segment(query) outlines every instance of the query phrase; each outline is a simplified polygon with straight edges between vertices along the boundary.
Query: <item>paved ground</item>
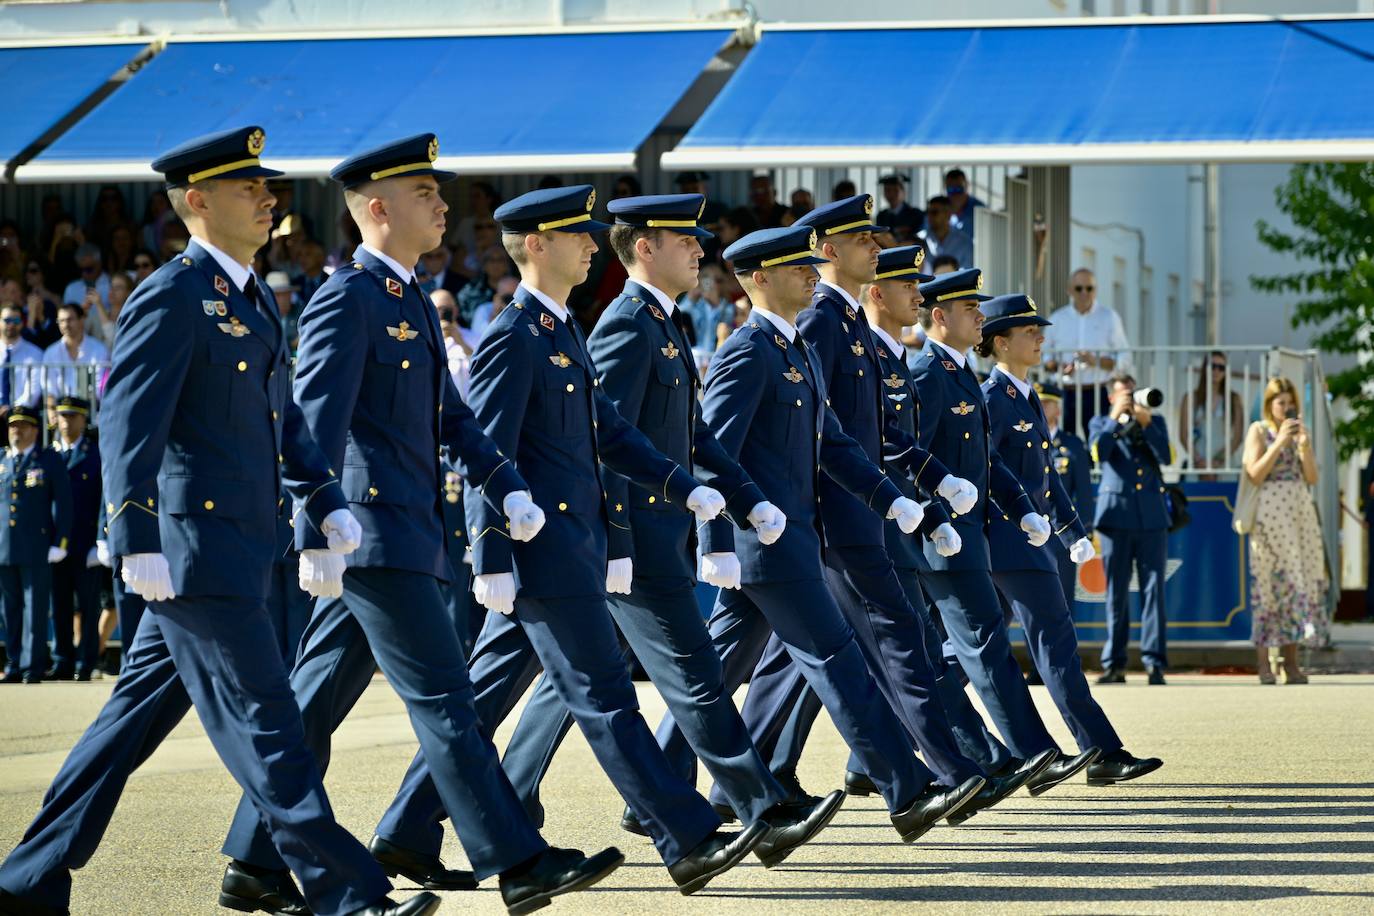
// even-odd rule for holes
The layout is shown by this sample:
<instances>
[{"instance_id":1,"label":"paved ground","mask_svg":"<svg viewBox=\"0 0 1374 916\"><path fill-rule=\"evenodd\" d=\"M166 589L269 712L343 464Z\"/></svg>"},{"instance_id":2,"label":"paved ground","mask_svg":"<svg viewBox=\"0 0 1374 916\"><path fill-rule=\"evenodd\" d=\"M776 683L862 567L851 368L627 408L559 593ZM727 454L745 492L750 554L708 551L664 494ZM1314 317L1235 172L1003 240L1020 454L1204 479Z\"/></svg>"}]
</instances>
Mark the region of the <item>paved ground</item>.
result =
<instances>
[{"instance_id":1,"label":"paved ground","mask_svg":"<svg viewBox=\"0 0 1374 916\"><path fill-rule=\"evenodd\" d=\"M1167 688L1147 688L1141 677L1098 694L1132 751L1165 757L1166 767L1149 781L1101 790L1073 783L1036 800L1022 794L959 828L939 827L913 847L897 843L884 811L872 800L850 800L822 837L771 873L754 864L739 868L693 899L678 897L648 843L618 831L619 801L576 731L556 762L544 796L550 809L546 835L554 842L588 849L618 843L628 855L627 866L594 891L563 899L551 913L696 913L825 912L840 904L848 914L892 911L1068 913L1268 912L1371 912L1374 901L1374 675L1322 676L1306 687L1260 687L1247 678L1178 675ZM223 861L216 849L238 795L194 722L187 722L131 782L104 844L76 881L74 913L116 916L157 912L212 913ZM37 808L44 786L111 687L106 683L0 687L0 849L10 849ZM338 737L328 788L342 822L366 840L415 749L406 718L386 683L378 679ZM803 763L802 780L813 792L838 786L846 755L836 733L822 720ZM443 912L502 912L491 881L481 892L448 895ZM1058 738L1068 742L1042 688L1035 695ZM640 696L652 721L663 708L655 693L642 686ZM446 855L460 861L461 849L450 839Z\"/></svg>"}]
</instances>

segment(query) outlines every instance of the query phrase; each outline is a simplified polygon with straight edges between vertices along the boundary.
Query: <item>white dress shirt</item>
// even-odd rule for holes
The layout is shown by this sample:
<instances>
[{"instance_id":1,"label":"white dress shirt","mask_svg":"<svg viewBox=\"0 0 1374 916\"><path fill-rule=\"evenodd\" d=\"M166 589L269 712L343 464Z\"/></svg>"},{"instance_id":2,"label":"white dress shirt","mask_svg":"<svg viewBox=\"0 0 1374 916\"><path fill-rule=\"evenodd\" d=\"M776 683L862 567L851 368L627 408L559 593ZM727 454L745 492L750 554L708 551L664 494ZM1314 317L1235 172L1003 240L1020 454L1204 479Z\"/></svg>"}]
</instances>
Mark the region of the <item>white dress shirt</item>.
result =
<instances>
[{"instance_id":1,"label":"white dress shirt","mask_svg":"<svg viewBox=\"0 0 1374 916\"><path fill-rule=\"evenodd\" d=\"M567 308L563 305L556 302L546 294L530 285L522 283L522 286L529 292L546 308L553 313L559 321L566 322L570 314Z\"/></svg>"},{"instance_id":2,"label":"white dress shirt","mask_svg":"<svg viewBox=\"0 0 1374 916\"><path fill-rule=\"evenodd\" d=\"M798 330L785 319L755 304L751 314L761 317L777 329L785 338L789 342L794 342Z\"/></svg>"},{"instance_id":3,"label":"white dress shirt","mask_svg":"<svg viewBox=\"0 0 1374 916\"><path fill-rule=\"evenodd\" d=\"M826 287L838 294L850 307L857 311L860 309L859 303L846 291L840 287L827 281L821 280L816 285L821 285Z\"/></svg>"},{"instance_id":4,"label":"white dress shirt","mask_svg":"<svg viewBox=\"0 0 1374 916\"><path fill-rule=\"evenodd\" d=\"M221 249L203 239L193 235L190 240L208 252L225 272L235 288L242 291L246 285L249 278L253 276L251 269L246 265L240 263Z\"/></svg>"},{"instance_id":5,"label":"white dress shirt","mask_svg":"<svg viewBox=\"0 0 1374 916\"><path fill-rule=\"evenodd\" d=\"M20 338L12 344L0 343L0 372L10 372L10 405L38 406L42 390L42 371L38 366L44 361L44 351L31 342Z\"/></svg>"},{"instance_id":6,"label":"white dress shirt","mask_svg":"<svg viewBox=\"0 0 1374 916\"><path fill-rule=\"evenodd\" d=\"M45 350L43 356L44 371L43 386L45 394L54 397L73 395L95 401L99 387L99 372L109 362L109 352L103 343L89 334L84 334L75 357L70 354L65 339L60 339Z\"/></svg>"},{"instance_id":7,"label":"white dress shirt","mask_svg":"<svg viewBox=\"0 0 1374 916\"><path fill-rule=\"evenodd\" d=\"M967 361L965 354L956 351L939 341L932 338L928 338L934 345L949 356L960 368L965 368Z\"/></svg>"},{"instance_id":8,"label":"white dress shirt","mask_svg":"<svg viewBox=\"0 0 1374 916\"><path fill-rule=\"evenodd\" d=\"M1043 346L1047 360L1062 364L1073 362L1076 352L1087 351L1099 357L1110 357L1117 363L1112 371L1079 363L1072 374L1062 376L1063 383L1069 385L1096 385L1105 383L1114 371L1128 368L1127 352L1130 347L1122 321L1114 311L1096 301L1086 313L1080 313L1072 304L1059 308L1050 315L1051 325L1044 328L1045 339Z\"/></svg>"},{"instance_id":9,"label":"white dress shirt","mask_svg":"<svg viewBox=\"0 0 1374 916\"><path fill-rule=\"evenodd\" d=\"M875 334L884 344L894 358L901 360L905 358L905 349L900 343L881 328L876 325L871 325L871 328Z\"/></svg>"},{"instance_id":10,"label":"white dress shirt","mask_svg":"<svg viewBox=\"0 0 1374 916\"><path fill-rule=\"evenodd\" d=\"M382 262L401 278L403 282L408 284L416 278L413 267L407 267L388 255L362 242L358 248L367 252Z\"/></svg>"},{"instance_id":11,"label":"white dress shirt","mask_svg":"<svg viewBox=\"0 0 1374 916\"><path fill-rule=\"evenodd\" d=\"M630 278L635 282L646 289L657 299L659 304L670 318L673 316L677 309L676 303L665 293L646 281Z\"/></svg>"}]
</instances>

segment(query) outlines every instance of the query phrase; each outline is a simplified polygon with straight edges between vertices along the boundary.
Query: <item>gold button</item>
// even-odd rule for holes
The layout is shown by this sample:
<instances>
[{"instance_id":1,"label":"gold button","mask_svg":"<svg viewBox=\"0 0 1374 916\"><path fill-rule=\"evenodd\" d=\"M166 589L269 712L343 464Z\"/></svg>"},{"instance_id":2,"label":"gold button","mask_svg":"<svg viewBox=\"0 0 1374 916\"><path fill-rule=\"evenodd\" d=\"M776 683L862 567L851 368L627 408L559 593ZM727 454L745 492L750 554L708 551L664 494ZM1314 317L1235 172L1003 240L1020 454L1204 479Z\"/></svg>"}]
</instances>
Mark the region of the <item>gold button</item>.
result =
<instances>
[{"instance_id":1,"label":"gold button","mask_svg":"<svg viewBox=\"0 0 1374 916\"><path fill-rule=\"evenodd\" d=\"M864 371L863 369L859 369L858 374L859 378L864 376Z\"/></svg>"},{"instance_id":2,"label":"gold button","mask_svg":"<svg viewBox=\"0 0 1374 916\"><path fill-rule=\"evenodd\" d=\"M1045 498L1051 498L1051 492L1047 490L1045 493Z\"/></svg>"},{"instance_id":3,"label":"gold button","mask_svg":"<svg viewBox=\"0 0 1374 916\"><path fill-rule=\"evenodd\" d=\"M274 421L278 420L279 416L278 412L274 410L273 412L272 410L272 417Z\"/></svg>"},{"instance_id":4,"label":"gold button","mask_svg":"<svg viewBox=\"0 0 1374 916\"><path fill-rule=\"evenodd\" d=\"M283 456L280 453L278 456L278 460L279 464L283 464L284 460Z\"/></svg>"},{"instance_id":5,"label":"gold button","mask_svg":"<svg viewBox=\"0 0 1374 916\"><path fill-rule=\"evenodd\" d=\"M1026 446L1027 448L1031 448L1032 447L1032 443L1029 441L1027 441Z\"/></svg>"},{"instance_id":6,"label":"gold button","mask_svg":"<svg viewBox=\"0 0 1374 916\"><path fill-rule=\"evenodd\" d=\"M575 390L575 386L570 383L566 385L566 390L569 394Z\"/></svg>"},{"instance_id":7,"label":"gold button","mask_svg":"<svg viewBox=\"0 0 1374 916\"><path fill-rule=\"evenodd\" d=\"M652 495L648 497L648 502L653 505L656 501L656 497Z\"/></svg>"},{"instance_id":8,"label":"gold button","mask_svg":"<svg viewBox=\"0 0 1374 916\"><path fill-rule=\"evenodd\" d=\"M801 407L803 402L799 399L797 399L795 403L797 407Z\"/></svg>"},{"instance_id":9,"label":"gold button","mask_svg":"<svg viewBox=\"0 0 1374 916\"><path fill-rule=\"evenodd\" d=\"M242 372L246 370L248 366L247 362L242 360L238 362L237 367L238 371Z\"/></svg>"},{"instance_id":10,"label":"gold button","mask_svg":"<svg viewBox=\"0 0 1374 916\"><path fill-rule=\"evenodd\" d=\"M1049 447L1049 443L1046 441L1042 441L1042 449L1047 450Z\"/></svg>"},{"instance_id":11,"label":"gold button","mask_svg":"<svg viewBox=\"0 0 1374 916\"><path fill-rule=\"evenodd\" d=\"M970 433L965 431L964 436L966 440L970 438Z\"/></svg>"},{"instance_id":12,"label":"gold button","mask_svg":"<svg viewBox=\"0 0 1374 916\"><path fill-rule=\"evenodd\" d=\"M1143 485L1139 483L1136 484L1136 488L1137 490L1141 490L1143 489Z\"/></svg>"},{"instance_id":13,"label":"gold button","mask_svg":"<svg viewBox=\"0 0 1374 916\"><path fill-rule=\"evenodd\" d=\"M368 492L370 496L374 497L378 496L378 489L375 487L369 487Z\"/></svg>"},{"instance_id":14,"label":"gold button","mask_svg":"<svg viewBox=\"0 0 1374 916\"><path fill-rule=\"evenodd\" d=\"M204 507L207 511L215 509L215 504L213 500L208 500L208 499L204 501Z\"/></svg>"},{"instance_id":15,"label":"gold button","mask_svg":"<svg viewBox=\"0 0 1374 916\"><path fill-rule=\"evenodd\" d=\"M1139 476L1143 476L1143 469L1137 469L1137 475Z\"/></svg>"},{"instance_id":16,"label":"gold button","mask_svg":"<svg viewBox=\"0 0 1374 916\"><path fill-rule=\"evenodd\" d=\"M403 359L400 365L402 369L408 369L410 366L410 361L407 359Z\"/></svg>"},{"instance_id":17,"label":"gold button","mask_svg":"<svg viewBox=\"0 0 1374 916\"><path fill-rule=\"evenodd\" d=\"M903 408L901 404L896 404L895 407L896 410L899 411Z\"/></svg>"},{"instance_id":18,"label":"gold button","mask_svg":"<svg viewBox=\"0 0 1374 916\"><path fill-rule=\"evenodd\" d=\"M462 531L462 529L455 530L454 536L457 537L462 537Z\"/></svg>"},{"instance_id":19,"label":"gold button","mask_svg":"<svg viewBox=\"0 0 1374 916\"><path fill-rule=\"evenodd\" d=\"M560 511L566 511L569 505L565 502L561 502L557 505Z\"/></svg>"},{"instance_id":20,"label":"gold button","mask_svg":"<svg viewBox=\"0 0 1374 916\"><path fill-rule=\"evenodd\" d=\"M675 386L676 386L680 385L680 378L675 377L674 382Z\"/></svg>"},{"instance_id":21,"label":"gold button","mask_svg":"<svg viewBox=\"0 0 1374 916\"><path fill-rule=\"evenodd\" d=\"M16 522L13 518L9 522L10 527L14 527L16 526Z\"/></svg>"}]
</instances>

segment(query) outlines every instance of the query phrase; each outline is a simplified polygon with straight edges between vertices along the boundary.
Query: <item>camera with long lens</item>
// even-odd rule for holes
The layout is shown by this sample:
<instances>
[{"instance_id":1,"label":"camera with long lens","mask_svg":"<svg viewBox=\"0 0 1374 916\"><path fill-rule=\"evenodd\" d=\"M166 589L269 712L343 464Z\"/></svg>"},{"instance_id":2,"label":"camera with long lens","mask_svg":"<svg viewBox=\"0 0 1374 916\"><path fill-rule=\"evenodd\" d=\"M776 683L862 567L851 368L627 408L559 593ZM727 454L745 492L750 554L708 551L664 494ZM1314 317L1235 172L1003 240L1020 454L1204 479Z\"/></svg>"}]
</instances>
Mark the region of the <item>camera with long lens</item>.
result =
<instances>
[{"instance_id":1,"label":"camera with long lens","mask_svg":"<svg viewBox=\"0 0 1374 916\"><path fill-rule=\"evenodd\" d=\"M1136 405L1153 411L1163 405L1165 399L1162 390L1157 388L1143 388L1133 391L1133 399Z\"/></svg>"}]
</instances>

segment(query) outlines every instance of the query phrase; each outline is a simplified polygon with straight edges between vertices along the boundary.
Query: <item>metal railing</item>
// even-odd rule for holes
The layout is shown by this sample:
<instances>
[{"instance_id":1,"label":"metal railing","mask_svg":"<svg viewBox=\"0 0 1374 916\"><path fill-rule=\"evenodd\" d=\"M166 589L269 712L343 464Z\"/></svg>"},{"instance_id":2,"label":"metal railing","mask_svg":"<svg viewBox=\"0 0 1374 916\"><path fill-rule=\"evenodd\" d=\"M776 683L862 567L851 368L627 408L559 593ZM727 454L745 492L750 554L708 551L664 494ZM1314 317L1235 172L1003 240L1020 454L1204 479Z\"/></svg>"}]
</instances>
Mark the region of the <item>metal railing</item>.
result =
<instances>
[{"instance_id":1,"label":"metal railing","mask_svg":"<svg viewBox=\"0 0 1374 916\"><path fill-rule=\"evenodd\" d=\"M106 378L109 370L109 362L91 362L82 363L64 362L47 363L33 362L0 365L0 394L8 394L7 407L19 404L37 409L47 420L40 424L40 442L47 446L55 434L56 415L53 409L58 399L64 396L76 396L84 399L91 404L90 423L96 426Z\"/></svg>"}]
</instances>

